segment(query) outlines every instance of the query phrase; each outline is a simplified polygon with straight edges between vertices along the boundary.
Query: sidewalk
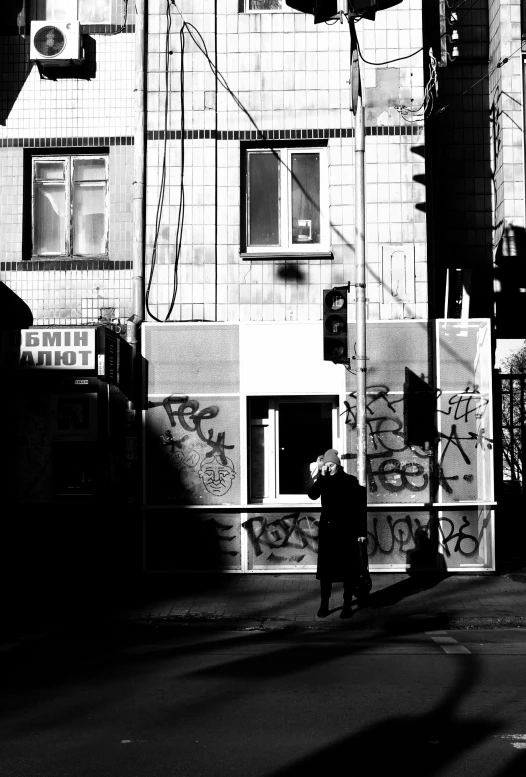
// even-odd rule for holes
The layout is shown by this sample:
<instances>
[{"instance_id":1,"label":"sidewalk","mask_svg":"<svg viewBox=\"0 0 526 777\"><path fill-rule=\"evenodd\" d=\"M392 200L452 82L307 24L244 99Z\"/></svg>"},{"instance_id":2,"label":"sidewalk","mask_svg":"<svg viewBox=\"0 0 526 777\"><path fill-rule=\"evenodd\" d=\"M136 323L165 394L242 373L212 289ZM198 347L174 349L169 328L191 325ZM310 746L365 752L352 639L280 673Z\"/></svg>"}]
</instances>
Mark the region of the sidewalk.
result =
<instances>
[{"instance_id":1,"label":"sidewalk","mask_svg":"<svg viewBox=\"0 0 526 777\"><path fill-rule=\"evenodd\" d=\"M154 578L147 581L148 590L142 593L137 603L122 608L116 615L119 621L147 623L207 623L225 627L241 623L270 628L292 626L338 628L342 626L371 629L400 625L405 621L413 623L418 619L427 627L456 629L473 628L526 628L526 568L504 575L452 575L444 578L390 573L372 575L373 587L366 606L359 610L354 607L354 616L348 620L339 619L342 600L341 584L335 584L330 605L333 610L326 619L316 617L319 601L319 583L310 575L225 575L205 578L197 576Z\"/></svg>"}]
</instances>

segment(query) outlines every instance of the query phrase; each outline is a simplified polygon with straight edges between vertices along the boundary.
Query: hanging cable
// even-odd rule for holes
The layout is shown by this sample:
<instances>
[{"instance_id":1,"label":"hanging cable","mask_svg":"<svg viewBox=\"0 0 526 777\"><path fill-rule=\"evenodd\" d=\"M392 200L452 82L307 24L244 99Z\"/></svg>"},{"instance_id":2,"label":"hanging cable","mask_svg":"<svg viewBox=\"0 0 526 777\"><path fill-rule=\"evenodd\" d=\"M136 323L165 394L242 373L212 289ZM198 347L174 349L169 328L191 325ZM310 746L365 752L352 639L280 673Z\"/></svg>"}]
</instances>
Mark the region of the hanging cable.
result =
<instances>
[{"instance_id":1,"label":"hanging cable","mask_svg":"<svg viewBox=\"0 0 526 777\"><path fill-rule=\"evenodd\" d=\"M125 32L126 28L128 11L128 0L124 0L124 15L123 22L119 29L113 33L111 33L115 35L118 34Z\"/></svg>"},{"instance_id":2,"label":"hanging cable","mask_svg":"<svg viewBox=\"0 0 526 777\"><path fill-rule=\"evenodd\" d=\"M109 35L111 36L120 34L126 31L127 20L128 12L128 4L129 0L124 0L124 11L123 22L118 28L118 29L112 32L101 32L97 34L104 35Z\"/></svg>"},{"instance_id":3,"label":"hanging cable","mask_svg":"<svg viewBox=\"0 0 526 777\"><path fill-rule=\"evenodd\" d=\"M437 60L433 54L432 48L429 49L430 67L430 76L424 90L424 97L421 105L416 108L408 106L396 105L392 107L399 112L403 119L411 123L424 120L433 112L434 98L438 91Z\"/></svg>"},{"instance_id":4,"label":"hanging cable","mask_svg":"<svg viewBox=\"0 0 526 777\"><path fill-rule=\"evenodd\" d=\"M178 287L178 267L180 256L182 240L182 232L184 224L184 139L185 132L184 89L184 32L181 27L180 34L181 47L180 56L180 93L181 115L181 154L180 177L180 193L176 237L172 292L168 311L164 319L160 319L152 313L150 306L150 294L158 256L158 247L166 187L169 102L171 89L171 73L170 62L172 54L170 50L170 37L172 21L170 5L170 0L167 0L166 11L165 56L165 88L163 156L155 223L154 237L150 269L145 298L146 308L150 316L157 322L167 321L173 311Z\"/></svg>"},{"instance_id":5,"label":"hanging cable","mask_svg":"<svg viewBox=\"0 0 526 777\"><path fill-rule=\"evenodd\" d=\"M204 55L211 70L218 82L230 95L239 109L248 119L257 132L260 139L264 139L265 135L236 95L230 88L226 80L210 57L204 40L198 29L186 20L174 0L167 0L166 9L165 62L165 92L163 157L155 224L151 263L145 297L146 309L153 320L161 323L167 321L174 309L178 288L178 272L181 255L185 208L184 172L185 168L185 76L184 64L185 44L185 35L188 34L200 52ZM164 319L160 319L150 310L150 297L153 279L158 262L158 248L165 194L167 171L167 149L170 82L170 60L172 53L170 49L170 35L172 22L171 9L172 4L175 8L183 21L179 32L180 44L180 80L181 140L180 188L178 215L175 242L175 250L172 291L168 311Z\"/></svg>"},{"instance_id":6,"label":"hanging cable","mask_svg":"<svg viewBox=\"0 0 526 777\"><path fill-rule=\"evenodd\" d=\"M418 54L423 51L423 47L422 47L408 55L407 55L382 62L372 62L365 59L362 54L358 39L356 38L357 49L360 59L366 64L377 66L381 66L393 63L399 61L403 60L408 59Z\"/></svg>"},{"instance_id":7,"label":"hanging cable","mask_svg":"<svg viewBox=\"0 0 526 777\"><path fill-rule=\"evenodd\" d=\"M493 73L504 65L520 51L522 50L522 41L521 45L516 49L508 56L499 61L488 73L478 80L460 94L460 97L464 96L476 86L483 81L491 77ZM436 115L440 114L446 111L450 106L449 102L448 104L437 110L435 114Z\"/></svg>"},{"instance_id":8,"label":"hanging cable","mask_svg":"<svg viewBox=\"0 0 526 777\"><path fill-rule=\"evenodd\" d=\"M362 54L358 39L357 42L357 46L359 57L366 64L377 66L381 66L411 58L423 51L423 47L422 47L408 55L407 55L382 62L373 62L365 59ZM446 0L446 4L451 12L455 12L469 0L464 0L456 6L454 7L449 4L448 0ZM477 0L473 0L471 7L465 12L461 19L465 18L466 15L472 11ZM363 17L355 18L353 23L360 21Z\"/></svg>"}]
</instances>

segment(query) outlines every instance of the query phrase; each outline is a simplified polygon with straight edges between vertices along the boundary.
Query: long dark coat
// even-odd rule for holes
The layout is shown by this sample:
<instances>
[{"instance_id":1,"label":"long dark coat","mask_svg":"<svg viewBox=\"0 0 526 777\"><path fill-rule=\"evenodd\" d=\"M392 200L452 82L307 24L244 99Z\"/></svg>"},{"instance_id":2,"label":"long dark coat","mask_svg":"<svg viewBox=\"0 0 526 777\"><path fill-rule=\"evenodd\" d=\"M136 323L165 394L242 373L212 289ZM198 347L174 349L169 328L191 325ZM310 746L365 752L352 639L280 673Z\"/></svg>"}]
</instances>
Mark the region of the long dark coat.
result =
<instances>
[{"instance_id":1,"label":"long dark coat","mask_svg":"<svg viewBox=\"0 0 526 777\"><path fill-rule=\"evenodd\" d=\"M335 582L348 581L354 579L358 572L358 537L365 537L367 532L366 489L360 486L358 480L353 476L347 474L340 468L335 475L320 475L308 491L308 496L312 499L317 499L321 496L322 507L319 526L318 548L317 579Z\"/></svg>"}]
</instances>

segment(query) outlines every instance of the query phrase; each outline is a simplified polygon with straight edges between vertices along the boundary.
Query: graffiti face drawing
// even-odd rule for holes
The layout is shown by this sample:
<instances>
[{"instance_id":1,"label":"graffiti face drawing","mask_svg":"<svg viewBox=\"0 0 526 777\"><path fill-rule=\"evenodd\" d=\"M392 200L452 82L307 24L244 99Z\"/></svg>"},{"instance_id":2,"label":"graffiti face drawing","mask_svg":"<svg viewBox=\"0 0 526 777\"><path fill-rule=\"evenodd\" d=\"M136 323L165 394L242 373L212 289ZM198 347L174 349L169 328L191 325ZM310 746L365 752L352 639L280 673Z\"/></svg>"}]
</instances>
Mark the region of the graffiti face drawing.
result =
<instances>
[{"instance_id":1,"label":"graffiti face drawing","mask_svg":"<svg viewBox=\"0 0 526 777\"><path fill-rule=\"evenodd\" d=\"M214 496L223 496L229 491L236 474L233 462L227 457L222 458L218 453L213 456L204 458L199 471L199 476L202 480L205 489Z\"/></svg>"}]
</instances>

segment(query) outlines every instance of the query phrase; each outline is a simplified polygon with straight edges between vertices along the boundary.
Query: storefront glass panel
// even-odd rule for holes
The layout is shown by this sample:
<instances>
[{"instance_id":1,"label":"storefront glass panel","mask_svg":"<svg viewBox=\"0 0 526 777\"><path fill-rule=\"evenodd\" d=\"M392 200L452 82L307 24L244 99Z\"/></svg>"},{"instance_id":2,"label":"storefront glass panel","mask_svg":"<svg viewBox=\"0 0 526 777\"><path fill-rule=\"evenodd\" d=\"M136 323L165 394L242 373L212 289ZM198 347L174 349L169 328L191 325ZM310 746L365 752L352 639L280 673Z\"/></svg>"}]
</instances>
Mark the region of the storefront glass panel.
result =
<instances>
[{"instance_id":1,"label":"storefront glass panel","mask_svg":"<svg viewBox=\"0 0 526 777\"><path fill-rule=\"evenodd\" d=\"M262 511L248 514L242 525L242 529L246 532L248 549L248 571L267 571L273 569L277 570L291 567L299 571L307 568L312 569L316 567L317 559L319 511L315 509L310 511L294 510L283 512Z\"/></svg>"},{"instance_id":2,"label":"storefront glass panel","mask_svg":"<svg viewBox=\"0 0 526 777\"><path fill-rule=\"evenodd\" d=\"M150 572L193 572L197 571L210 572L241 571L241 534L239 513L225 513L220 511L204 512L197 510L171 510L150 510L146 512L145 531L145 569Z\"/></svg>"}]
</instances>

